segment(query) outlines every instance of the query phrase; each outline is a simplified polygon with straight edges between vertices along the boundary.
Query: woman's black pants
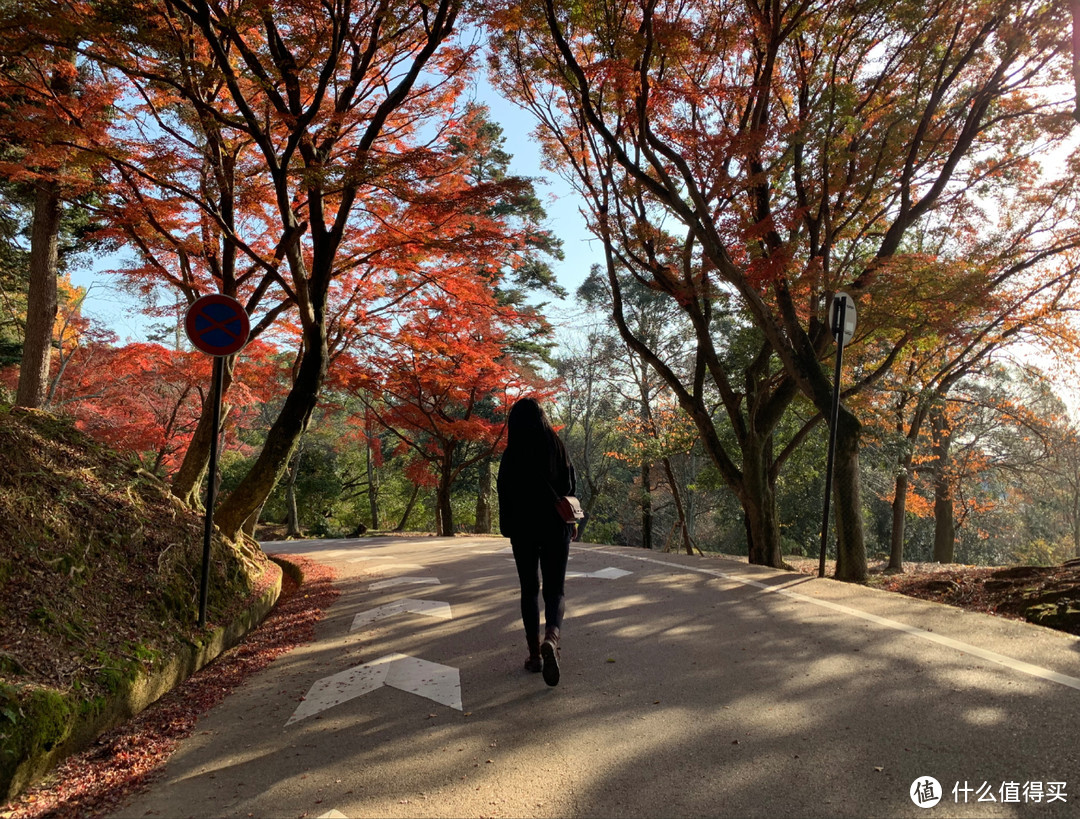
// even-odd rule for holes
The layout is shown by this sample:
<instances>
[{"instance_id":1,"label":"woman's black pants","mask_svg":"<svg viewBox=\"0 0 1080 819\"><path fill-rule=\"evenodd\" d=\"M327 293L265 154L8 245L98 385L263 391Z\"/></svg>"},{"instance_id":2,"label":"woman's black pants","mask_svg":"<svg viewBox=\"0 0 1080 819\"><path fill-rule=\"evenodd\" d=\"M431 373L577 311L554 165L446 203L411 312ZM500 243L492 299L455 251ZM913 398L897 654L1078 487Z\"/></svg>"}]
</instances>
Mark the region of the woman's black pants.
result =
<instances>
[{"instance_id":1,"label":"woman's black pants","mask_svg":"<svg viewBox=\"0 0 1080 819\"><path fill-rule=\"evenodd\" d=\"M570 527L564 526L541 536L524 536L511 538L511 542L521 589L521 614L527 637L534 638L539 637L539 600L542 589L545 611L545 625L547 629L561 629L565 608L564 589L571 534Z\"/></svg>"}]
</instances>

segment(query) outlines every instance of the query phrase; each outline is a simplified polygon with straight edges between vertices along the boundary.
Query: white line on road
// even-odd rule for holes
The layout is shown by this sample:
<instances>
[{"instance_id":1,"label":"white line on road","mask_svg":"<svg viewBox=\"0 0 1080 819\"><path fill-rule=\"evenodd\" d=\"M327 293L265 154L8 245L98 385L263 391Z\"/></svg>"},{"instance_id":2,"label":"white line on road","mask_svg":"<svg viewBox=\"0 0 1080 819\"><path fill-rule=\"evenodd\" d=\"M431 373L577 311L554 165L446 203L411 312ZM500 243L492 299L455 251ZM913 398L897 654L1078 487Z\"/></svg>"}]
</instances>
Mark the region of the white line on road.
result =
<instances>
[{"instance_id":1,"label":"white line on road","mask_svg":"<svg viewBox=\"0 0 1080 819\"><path fill-rule=\"evenodd\" d=\"M631 554L606 552L617 556L666 567L713 576L754 587L766 592L783 596L852 616L944 646L948 647L1019 672L1075 689L1080 691L1080 678L1057 672L960 641L946 636L830 601L822 600L781 588L777 588L753 579L716 570L696 567Z\"/></svg>"},{"instance_id":2,"label":"white line on road","mask_svg":"<svg viewBox=\"0 0 1080 819\"><path fill-rule=\"evenodd\" d=\"M446 602L422 599L406 599L398 600L356 615L349 631L355 631L376 620L404 613L413 613L445 620L452 619L452 610L450 604Z\"/></svg>"},{"instance_id":3,"label":"white line on road","mask_svg":"<svg viewBox=\"0 0 1080 819\"><path fill-rule=\"evenodd\" d=\"M586 572L570 571L566 572L566 578L587 578L616 579L631 574L631 572L613 567L608 567L602 570L591 572Z\"/></svg>"}]
</instances>

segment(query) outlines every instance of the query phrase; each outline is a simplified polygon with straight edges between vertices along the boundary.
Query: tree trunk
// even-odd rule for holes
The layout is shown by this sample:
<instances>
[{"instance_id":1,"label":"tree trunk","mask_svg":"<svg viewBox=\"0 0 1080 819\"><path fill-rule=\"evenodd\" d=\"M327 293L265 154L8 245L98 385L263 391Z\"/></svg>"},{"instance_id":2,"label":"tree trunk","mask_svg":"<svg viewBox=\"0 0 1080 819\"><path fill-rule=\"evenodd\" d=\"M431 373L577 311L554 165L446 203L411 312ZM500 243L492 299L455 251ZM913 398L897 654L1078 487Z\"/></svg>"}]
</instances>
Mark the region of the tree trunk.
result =
<instances>
[{"instance_id":1,"label":"tree trunk","mask_svg":"<svg viewBox=\"0 0 1080 819\"><path fill-rule=\"evenodd\" d=\"M1080 482L1075 482L1072 488L1072 537L1074 549L1073 551L1074 557L1080 559Z\"/></svg>"},{"instance_id":2,"label":"tree trunk","mask_svg":"<svg viewBox=\"0 0 1080 819\"><path fill-rule=\"evenodd\" d=\"M414 485L412 493L400 520L398 524L395 528L396 533L405 531L408 519L416 502L420 489L419 485Z\"/></svg>"},{"instance_id":3,"label":"tree trunk","mask_svg":"<svg viewBox=\"0 0 1080 819\"><path fill-rule=\"evenodd\" d=\"M439 477L436 489L435 501L436 511L436 531L439 536L453 537L454 533L454 520L451 499L451 494L453 479L453 463L456 450L456 444L447 444L439 466Z\"/></svg>"},{"instance_id":4,"label":"tree trunk","mask_svg":"<svg viewBox=\"0 0 1080 819\"><path fill-rule=\"evenodd\" d=\"M935 409L931 415L934 462L934 515L935 523L933 556L936 563L953 563L955 559L955 523L951 483L949 473L949 463L951 439L951 431L944 413L941 409Z\"/></svg>"},{"instance_id":5,"label":"tree trunk","mask_svg":"<svg viewBox=\"0 0 1080 819\"><path fill-rule=\"evenodd\" d=\"M61 206L58 183L50 179L37 182L32 228L26 328L15 405L30 408L41 408L44 404L48 382L53 330L58 309L57 288L58 244L60 226Z\"/></svg>"},{"instance_id":6,"label":"tree trunk","mask_svg":"<svg viewBox=\"0 0 1080 819\"><path fill-rule=\"evenodd\" d=\"M955 525L953 504L951 494L951 489L946 481L936 481L935 486L934 513L935 524L934 535L934 562L948 564L955 562Z\"/></svg>"},{"instance_id":7,"label":"tree trunk","mask_svg":"<svg viewBox=\"0 0 1080 819\"><path fill-rule=\"evenodd\" d=\"M896 433L904 438L904 446L897 460L897 475L895 480L890 535L890 558L886 572L891 573L902 573L904 545L906 536L906 508L911 469L918 437L926 415L927 404L921 399L915 407L908 432L904 434L904 412L910 401L910 396L902 393L897 399L895 429ZM909 377L914 374L915 366L913 361L909 366Z\"/></svg>"},{"instance_id":8,"label":"tree trunk","mask_svg":"<svg viewBox=\"0 0 1080 819\"><path fill-rule=\"evenodd\" d=\"M478 534L490 534L492 525L491 516L491 490L492 474L491 461L488 457L479 462L479 477L474 531Z\"/></svg>"},{"instance_id":9,"label":"tree trunk","mask_svg":"<svg viewBox=\"0 0 1080 819\"><path fill-rule=\"evenodd\" d=\"M216 515L222 535L229 540L235 539L247 518L266 500L286 468L317 404L326 369L327 356L326 337L322 324L315 322L305 329L304 350L293 386L278 417L270 429L260 454L249 472L223 502Z\"/></svg>"},{"instance_id":10,"label":"tree trunk","mask_svg":"<svg viewBox=\"0 0 1080 819\"><path fill-rule=\"evenodd\" d=\"M677 514L677 524L680 529L684 549L687 555L693 555L696 546L691 536L685 508L675 478L674 471L671 465L670 458L664 457L662 461L676 508Z\"/></svg>"},{"instance_id":11,"label":"tree trunk","mask_svg":"<svg viewBox=\"0 0 1080 819\"><path fill-rule=\"evenodd\" d=\"M187 505L198 510L202 509L202 494L200 490L209 466L209 455L212 432L212 410L213 390L208 386L199 420L180 467L175 474L172 481L172 493ZM236 357L231 356L226 359L222 379L222 393L223 399L232 383ZM222 424L228 413L228 409L223 403L222 412Z\"/></svg>"},{"instance_id":12,"label":"tree trunk","mask_svg":"<svg viewBox=\"0 0 1080 819\"><path fill-rule=\"evenodd\" d=\"M287 537L301 537L302 533L299 523L299 518L295 490L303 448L302 439L298 444L294 455L289 465L286 487L287 517Z\"/></svg>"},{"instance_id":13,"label":"tree trunk","mask_svg":"<svg viewBox=\"0 0 1080 819\"><path fill-rule=\"evenodd\" d=\"M780 537L779 515L777 511L774 487L770 477L772 439L770 435L765 440L749 436L743 444L743 475L742 490L739 498L744 510L745 522L748 532L748 542L749 560L751 564L782 568L783 561Z\"/></svg>"},{"instance_id":14,"label":"tree trunk","mask_svg":"<svg viewBox=\"0 0 1080 819\"><path fill-rule=\"evenodd\" d=\"M903 556L906 522L906 501L909 479L907 463L901 463L895 482L890 538L890 557L887 572L903 572Z\"/></svg>"},{"instance_id":15,"label":"tree trunk","mask_svg":"<svg viewBox=\"0 0 1080 819\"><path fill-rule=\"evenodd\" d=\"M776 568L783 568L783 562L779 531L779 522L776 515L775 500L771 496L767 499L762 499L760 506L751 499L746 499L743 504L744 514L744 521L748 534L748 563Z\"/></svg>"},{"instance_id":16,"label":"tree trunk","mask_svg":"<svg viewBox=\"0 0 1080 819\"><path fill-rule=\"evenodd\" d=\"M242 529L243 533L245 534L253 540L256 540L256 530L263 507L261 504L246 520Z\"/></svg>"},{"instance_id":17,"label":"tree trunk","mask_svg":"<svg viewBox=\"0 0 1080 819\"><path fill-rule=\"evenodd\" d=\"M834 489L833 496L837 537L837 560L835 576L839 580L861 582L867 580L868 574L862 517L859 460L859 451L861 424L853 414L841 405L839 412L835 437L834 470Z\"/></svg>"},{"instance_id":18,"label":"tree trunk","mask_svg":"<svg viewBox=\"0 0 1080 819\"><path fill-rule=\"evenodd\" d=\"M451 500L451 486L448 480L441 478L436 493L437 532L438 536L452 537L454 533L454 524Z\"/></svg>"},{"instance_id":19,"label":"tree trunk","mask_svg":"<svg viewBox=\"0 0 1080 819\"><path fill-rule=\"evenodd\" d=\"M371 517L371 527L374 531L380 529L378 500L379 492L379 483L378 474L373 461L373 451L370 443L370 439L365 438L366 442L366 468L368 483L368 498Z\"/></svg>"},{"instance_id":20,"label":"tree trunk","mask_svg":"<svg viewBox=\"0 0 1080 819\"><path fill-rule=\"evenodd\" d=\"M640 466L641 494L641 510L642 544L643 548L652 550L653 546L653 518L650 477L651 465L647 462L642 462Z\"/></svg>"},{"instance_id":21,"label":"tree trunk","mask_svg":"<svg viewBox=\"0 0 1080 819\"><path fill-rule=\"evenodd\" d=\"M39 408L44 406L48 387L53 330L58 309L57 286L59 238L62 211L61 186L57 179L41 178L36 182L34 210L31 231L26 329L15 402L18 407ZM49 81L49 88L60 100L73 92L75 54L73 50L57 49L56 62ZM39 168L46 173L59 171L59 166Z\"/></svg>"}]
</instances>

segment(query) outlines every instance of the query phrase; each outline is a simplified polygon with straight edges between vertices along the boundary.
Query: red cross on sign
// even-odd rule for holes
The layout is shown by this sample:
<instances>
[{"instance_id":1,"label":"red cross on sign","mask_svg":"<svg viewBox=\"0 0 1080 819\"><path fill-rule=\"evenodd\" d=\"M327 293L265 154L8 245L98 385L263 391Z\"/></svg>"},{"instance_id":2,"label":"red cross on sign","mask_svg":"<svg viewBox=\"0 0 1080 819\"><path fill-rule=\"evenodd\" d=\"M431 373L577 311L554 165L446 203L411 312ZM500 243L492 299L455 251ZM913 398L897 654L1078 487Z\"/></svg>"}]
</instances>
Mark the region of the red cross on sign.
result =
<instances>
[{"instance_id":1,"label":"red cross on sign","mask_svg":"<svg viewBox=\"0 0 1080 819\"><path fill-rule=\"evenodd\" d=\"M247 342L250 330L249 318L243 306L234 298L221 294L208 294L197 299L188 310L185 319L185 327L188 338L195 347L205 353L215 356L228 356L240 351Z\"/></svg>"}]
</instances>

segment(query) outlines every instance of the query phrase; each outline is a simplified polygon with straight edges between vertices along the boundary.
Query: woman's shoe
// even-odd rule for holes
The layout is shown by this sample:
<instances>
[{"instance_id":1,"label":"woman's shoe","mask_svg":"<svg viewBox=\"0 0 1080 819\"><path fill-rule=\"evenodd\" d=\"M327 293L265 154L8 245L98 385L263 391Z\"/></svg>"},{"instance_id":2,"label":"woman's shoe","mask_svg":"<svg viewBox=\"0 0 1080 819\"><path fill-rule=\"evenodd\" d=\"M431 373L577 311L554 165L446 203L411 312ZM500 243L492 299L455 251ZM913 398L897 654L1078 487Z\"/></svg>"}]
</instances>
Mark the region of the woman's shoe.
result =
<instances>
[{"instance_id":1,"label":"woman's shoe","mask_svg":"<svg viewBox=\"0 0 1080 819\"><path fill-rule=\"evenodd\" d=\"M540 646L540 654L543 662L542 669L544 681L550 686L556 686L560 678L558 637L558 632L549 630Z\"/></svg>"},{"instance_id":2,"label":"woman's shoe","mask_svg":"<svg viewBox=\"0 0 1080 819\"><path fill-rule=\"evenodd\" d=\"M525 662L524 666L527 671L537 673L542 671L543 667L543 661L541 655L539 635L533 637L527 637L527 643L529 651L529 656Z\"/></svg>"}]
</instances>

